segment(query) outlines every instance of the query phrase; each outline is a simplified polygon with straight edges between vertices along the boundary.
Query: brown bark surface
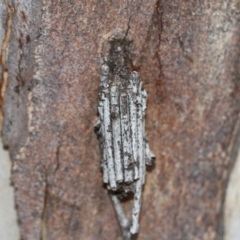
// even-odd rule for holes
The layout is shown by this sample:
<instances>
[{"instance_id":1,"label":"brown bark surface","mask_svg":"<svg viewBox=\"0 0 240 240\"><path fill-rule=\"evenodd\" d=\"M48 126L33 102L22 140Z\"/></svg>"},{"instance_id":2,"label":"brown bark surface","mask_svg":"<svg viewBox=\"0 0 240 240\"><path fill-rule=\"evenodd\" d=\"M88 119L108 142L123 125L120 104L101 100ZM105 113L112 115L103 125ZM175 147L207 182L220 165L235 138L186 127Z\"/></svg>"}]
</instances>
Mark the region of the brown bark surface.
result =
<instances>
[{"instance_id":1,"label":"brown bark surface","mask_svg":"<svg viewBox=\"0 0 240 240\"><path fill-rule=\"evenodd\" d=\"M0 91L0 109L2 109L3 102L3 98L4 84L3 78L4 78L5 67L6 51L6 46L5 42L7 33L6 31L7 25L7 16L8 16L7 12L7 8L5 3L4 0L0 0ZM3 121L2 113L0 113L0 125L2 125L2 119Z\"/></svg>"},{"instance_id":2,"label":"brown bark surface","mask_svg":"<svg viewBox=\"0 0 240 240\"><path fill-rule=\"evenodd\" d=\"M4 40L5 32L5 30L7 17L7 13L5 4L3 0L0 0L0 45L1 47ZM1 48L0 60L1 58L0 71L0 75L2 75L2 50Z\"/></svg>"},{"instance_id":3,"label":"brown bark surface","mask_svg":"<svg viewBox=\"0 0 240 240\"><path fill-rule=\"evenodd\" d=\"M102 57L107 54L105 46L111 36L120 33L132 37L133 47L131 55L132 68L140 73L149 95L147 114L147 133L151 148L156 156L155 166L148 174L143 196L143 205L140 231L138 239L167 240L210 240L221 239L223 234L222 212L227 181L235 155L239 125L238 120L240 105L239 56L240 52L239 37L240 6L237 0L225 1L161 1L151 0L123 1L91 0L87 1L9 0L10 6L14 9L11 39L8 51L7 65L9 74L3 109L4 116L3 133L4 143L9 149L13 163L12 176L14 187L22 238L27 240L42 239L54 240L97 239L121 239L121 235L111 203L102 185L101 173L99 169L100 153L98 142L93 130L97 117L98 77Z\"/></svg>"}]
</instances>

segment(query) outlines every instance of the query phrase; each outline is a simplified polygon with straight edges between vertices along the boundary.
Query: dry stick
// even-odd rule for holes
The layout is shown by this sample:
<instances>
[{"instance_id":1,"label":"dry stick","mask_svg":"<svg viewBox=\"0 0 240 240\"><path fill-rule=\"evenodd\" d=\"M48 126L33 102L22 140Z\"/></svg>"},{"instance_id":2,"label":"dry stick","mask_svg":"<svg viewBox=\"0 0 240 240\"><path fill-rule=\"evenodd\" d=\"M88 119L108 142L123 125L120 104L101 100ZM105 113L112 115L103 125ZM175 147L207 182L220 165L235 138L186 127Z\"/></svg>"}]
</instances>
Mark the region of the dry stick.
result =
<instances>
[{"instance_id":1,"label":"dry stick","mask_svg":"<svg viewBox=\"0 0 240 240\"><path fill-rule=\"evenodd\" d=\"M140 179L139 178L139 173L137 161L137 110L136 105L133 101L132 97L130 96L129 95L130 105L130 124L131 128L132 144L132 155L134 163L134 180Z\"/></svg>"},{"instance_id":2,"label":"dry stick","mask_svg":"<svg viewBox=\"0 0 240 240\"><path fill-rule=\"evenodd\" d=\"M130 229L130 233L134 235L134 234L138 233L139 227L139 220L141 211L142 195L142 177L140 173L140 177L139 179L136 183L136 187L134 196L134 200L132 214L132 223Z\"/></svg>"},{"instance_id":3,"label":"dry stick","mask_svg":"<svg viewBox=\"0 0 240 240\"><path fill-rule=\"evenodd\" d=\"M131 240L132 238L131 234L129 230L129 227L130 223L128 219L125 216L123 209L121 205L121 203L117 196L110 193L110 196L116 213L118 220L119 224L121 228L124 240Z\"/></svg>"},{"instance_id":4,"label":"dry stick","mask_svg":"<svg viewBox=\"0 0 240 240\"><path fill-rule=\"evenodd\" d=\"M136 103L137 89L137 85L138 77L136 72L132 72L134 73L131 73L129 81L130 81L130 86L128 90L128 94L130 105L130 124L131 128L132 146L132 156L134 160L134 180L137 180L139 177L139 173L137 161L137 118L137 107Z\"/></svg>"},{"instance_id":5,"label":"dry stick","mask_svg":"<svg viewBox=\"0 0 240 240\"><path fill-rule=\"evenodd\" d=\"M110 110L109 93L107 89L103 89L105 90L104 93L103 101L104 115L104 129L105 135L104 133L105 139L104 145L106 152L107 150L107 157L109 176L109 181L110 187L113 191L114 190L117 188L115 174L113 157L112 148L112 135L110 131L109 130L111 127Z\"/></svg>"},{"instance_id":6,"label":"dry stick","mask_svg":"<svg viewBox=\"0 0 240 240\"><path fill-rule=\"evenodd\" d=\"M143 137L143 141L144 139L143 144L143 180L142 184L146 183L145 182L146 170L146 161L145 163L146 156L145 158L146 154L146 143L145 138L146 134L145 129L145 122L146 106L147 98L147 94L146 90L143 90L142 93L142 121Z\"/></svg>"},{"instance_id":7,"label":"dry stick","mask_svg":"<svg viewBox=\"0 0 240 240\"><path fill-rule=\"evenodd\" d=\"M102 145L103 146L102 150L102 154L103 160L102 158L103 178L103 182L108 184L109 182L109 181L108 160L108 155L106 145L106 138L105 131L106 131L104 123L103 125L104 119L104 95L103 93L99 93L101 94L99 97L99 105L98 109L100 117L101 124L100 126ZM100 88L107 88L108 81L109 67L105 64L104 63L101 67L100 80Z\"/></svg>"},{"instance_id":8,"label":"dry stick","mask_svg":"<svg viewBox=\"0 0 240 240\"><path fill-rule=\"evenodd\" d=\"M132 214L132 224L130 230L131 234L135 234L138 232L139 226L139 220L141 208L142 194L142 185L144 180L145 170L145 166L144 168L145 163L144 152L144 143L143 138L144 134L143 123L142 119L143 120L142 101L142 90L141 92L142 86L142 82L140 82L139 87L138 98L137 100L139 105L137 111L138 118L137 119L137 126L138 146L138 150L139 170L139 179L136 183L136 187L134 197L133 209Z\"/></svg>"},{"instance_id":9,"label":"dry stick","mask_svg":"<svg viewBox=\"0 0 240 240\"><path fill-rule=\"evenodd\" d=\"M129 165L131 164L130 158L131 152L130 131L129 121L128 114L128 101L127 94L125 93L121 93L120 95L120 99L121 117L121 124L122 134L123 152L124 172L125 182L132 182L133 180L133 173L132 169L129 169Z\"/></svg>"},{"instance_id":10,"label":"dry stick","mask_svg":"<svg viewBox=\"0 0 240 240\"><path fill-rule=\"evenodd\" d=\"M102 161L103 177L103 181L104 183L108 183L109 181L108 171L107 162L107 153L105 147L101 148L103 149L102 154ZM102 122L103 122L103 118L104 114L103 109L103 102L101 98L101 102L100 100L98 109L100 120ZM104 133L105 129L104 131L104 125L102 124L101 123L100 127L102 142L102 146L104 146L105 137Z\"/></svg>"},{"instance_id":11,"label":"dry stick","mask_svg":"<svg viewBox=\"0 0 240 240\"><path fill-rule=\"evenodd\" d=\"M121 145L122 147L121 140L121 131L119 105L118 106L119 100L119 92L117 86L112 86L110 91L111 105L112 125L113 144L114 150L115 169L116 175L116 181L118 182L122 182L123 180L123 172L121 160Z\"/></svg>"}]
</instances>

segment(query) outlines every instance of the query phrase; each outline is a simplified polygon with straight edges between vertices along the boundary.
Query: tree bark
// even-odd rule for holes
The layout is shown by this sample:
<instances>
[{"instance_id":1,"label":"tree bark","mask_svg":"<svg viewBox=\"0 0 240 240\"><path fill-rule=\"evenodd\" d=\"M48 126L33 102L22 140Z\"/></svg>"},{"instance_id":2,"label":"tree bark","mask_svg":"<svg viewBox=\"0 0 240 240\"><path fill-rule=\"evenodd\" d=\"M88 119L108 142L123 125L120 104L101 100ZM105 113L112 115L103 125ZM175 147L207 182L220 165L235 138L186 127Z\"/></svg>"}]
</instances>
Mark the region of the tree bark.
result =
<instances>
[{"instance_id":1,"label":"tree bark","mask_svg":"<svg viewBox=\"0 0 240 240\"><path fill-rule=\"evenodd\" d=\"M7 15L6 6L3 0L1 0L0 3L0 45L1 47L4 40L5 32L5 28ZM0 71L0 75L2 75L2 48L1 50L1 58Z\"/></svg>"},{"instance_id":2,"label":"tree bark","mask_svg":"<svg viewBox=\"0 0 240 240\"><path fill-rule=\"evenodd\" d=\"M166 1L150 0L122 1L90 0L86 1L64 0L49 1L43 0L7 0L13 11L12 32L7 57L8 80L3 109L4 119L2 133L5 146L9 148L13 164L12 175L22 239L64 239L122 239L114 212L106 191L102 186L102 177L100 171L100 152L97 139L93 131L97 116L98 80L102 59L107 53L106 45L110 37L120 33L132 38L133 44L131 55L132 69L138 71L149 94L146 127L150 145L156 156L155 167L148 173L143 195L143 207L141 217L141 227L138 239L185 240L209 240L222 239L223 234L222 217L224 198L227 182L238 149L240 99L239 88L240 51L239 38L240 5L237 0L225 1ZM130 209L131 203L126 203L126 209Z\"/></svg>"},{"instance_id":3,"label":"tree bark","mask_svg":"<svg viewBox=\"0 0 240 240\"><path fill-rule=\"evenodd\" d=\"M8 16L7 12L7 8L5 3L4 0L0 0L0 44L1 48L0 61L0 100L0 109L2 109L3 101L3 93L5 89L4 82L4 78L5 68L4 70L6 55L6 46L5 42L7 34L6 29L8 24L7 23L7 16ZM3 121L2 112L1 110L0 119L0 125L2 125L2 119Z\"/></svg>"}]
</instances>

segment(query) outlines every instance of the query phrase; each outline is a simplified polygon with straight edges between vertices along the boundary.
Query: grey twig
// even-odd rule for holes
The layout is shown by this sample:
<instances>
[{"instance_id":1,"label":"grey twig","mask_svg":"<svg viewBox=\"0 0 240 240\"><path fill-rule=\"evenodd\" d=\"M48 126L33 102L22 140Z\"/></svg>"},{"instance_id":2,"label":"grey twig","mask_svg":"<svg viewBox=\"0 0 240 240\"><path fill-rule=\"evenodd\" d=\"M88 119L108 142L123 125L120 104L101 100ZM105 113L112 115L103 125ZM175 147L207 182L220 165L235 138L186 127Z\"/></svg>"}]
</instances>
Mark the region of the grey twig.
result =
<instances>
[{"instance_id":1,"label":"grey twig","mask_svg":"<svg viewBox=\"0 0 240 240\"><path fill-rule=\"evenodd\" d=\"M130 240L132 239L132 235L129 230L130 228L130 221L126 218L120 201L116 195L110 193L110 197L112 201L118 220L119 224L120 225L124 240Z\"/></svg>"}]
</instances>

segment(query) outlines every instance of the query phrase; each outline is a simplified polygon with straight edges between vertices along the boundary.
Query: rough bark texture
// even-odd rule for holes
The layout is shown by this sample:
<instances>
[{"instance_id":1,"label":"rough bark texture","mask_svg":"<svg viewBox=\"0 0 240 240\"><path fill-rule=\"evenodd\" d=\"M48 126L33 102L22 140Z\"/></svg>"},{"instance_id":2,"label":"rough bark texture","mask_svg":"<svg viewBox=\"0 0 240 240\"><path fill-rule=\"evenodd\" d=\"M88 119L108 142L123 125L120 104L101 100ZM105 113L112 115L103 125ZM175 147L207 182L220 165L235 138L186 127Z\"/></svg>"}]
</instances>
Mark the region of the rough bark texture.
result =
<instances>
[{"instance_id":1,"label":"rough bark texture","mask_svg":"<svg viewBox=\"0 0 240 240\"><path fill-rule=\"evenodd\" d=\"M240 203L239 199L240 191L239 185L240 181L240 149L239 149L236 161L235 162L233 169L230 176L227 189L225 198L224 217L224 240L236 240L240 239L240 231L239 227L240 223Z\"/></svg>"},{"instance_id":2,"label":"rough bark texture","mask_svg":"<svg viewBox=\"0 0 240 240\"><path fill-rule=\"evenodd\" d=\"M6 5L4 1L5 0L0 0L0 90L1 88L0 95L0 107L2 110L2 86L3 80L2 82L4 70L4 65L5 55L6 55L4 51L5 51L4 46L4 41L6 33L7 23L7 10ZM2 114L0 114L0 126L2 123Z\"/></svg>"},{"instance_id":3,"label":"rough bark texture","mask_svg":"<svg viewBox=\"0 0 240 240\"><path fill-rule=\"evenodd\" d=\"M0 45L1 47L4 40L5 32L5 30L7 17L7 13L6 6L4 2L4 0L0 0ZM2 73L2 53L1 54L0 71L0 77ZM2 48L1 51L2 52Z\"/></svg>"},{"instance_id":4,"label":"rough bark texture","mask_svg":"<svg viewBox=\"0 0 240 240\"><path fill-rule=\"evenodd\" d=\"M96 121L99 69L102 57L107 53L104 46L110 36L119 33L125 33L133 38L133 50L131 54L132 67L140 73L149 95L147 115L147 133L151 147L156 156L155 168L148 174L143 196L143 206L140 231L138 239L185 240L213 240L222 238L222 212L227 181L235 156L236 138L238 134L238 117L240 108L239 53L240 55L239 36L240 7L238 0L224 1L159 1L153 0L121 1L93 0L84 1L8 0L14 10L11 39L9 48L7 66L9 70L8 85L5 93L3 134L4 144L9 148L13 164L12 174L22 238L27 239L69 240L80 239L121 239L119 228L109 199L106 192L102 187L102 178L99 170L100 154L97 139L93 131L93 126Z\"/></svg>"}]
</instances>

